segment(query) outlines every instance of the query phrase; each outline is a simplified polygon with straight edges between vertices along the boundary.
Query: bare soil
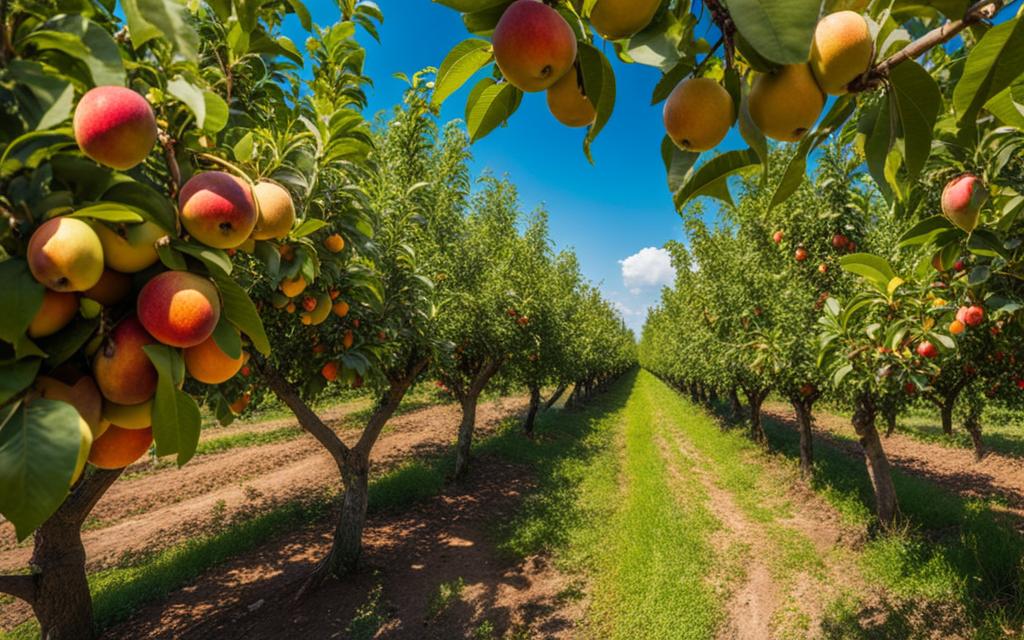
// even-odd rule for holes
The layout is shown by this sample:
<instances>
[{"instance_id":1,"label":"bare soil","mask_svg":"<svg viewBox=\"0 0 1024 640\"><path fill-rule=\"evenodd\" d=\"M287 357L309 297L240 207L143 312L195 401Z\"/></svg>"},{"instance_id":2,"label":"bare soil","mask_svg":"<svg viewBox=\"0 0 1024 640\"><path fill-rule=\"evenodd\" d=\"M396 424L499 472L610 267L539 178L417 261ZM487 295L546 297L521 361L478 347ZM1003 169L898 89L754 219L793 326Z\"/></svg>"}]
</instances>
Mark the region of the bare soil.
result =
<instances>
[{"instance_id":1,"label":"bare soil","mask_svg":"<svg viewBox=\"0 0 1024 640\"><path fill-rule=\"evenodd\" d=\"M920 476L962 496L987 500L996 499L1011 518L1018 529L1024 533L1024 459L991 451L979 462L975 460L973 450L947 447L940 444L923 442L908 435L897 432L883 439L883 446L891 461L902 470ZM815 417L816 436L829 433L849 437L856 437L849 420L825 413L817 413ZM767 415L795 427L795 417L791 407L782 403L766 403L763 410ZM860 446L855 442L831 438L831 444L853 455L861 455Z\"/></svg>"},{"instance_id":2,"label":"bare soil","mask_svg":"<svg viewBox=\"0 0 1024 640\"><path fill-rule=\"evenodd\" d=\"M305 435L297 440L232 450L199 458L182 468L166 468L114 484L95 509L83 535L90 572L117 564L124 558L169 547L191 536L208 531L239 515L325 489L338 489L340 479L331 457L310 437ZM419 410L394 418L373 451L374 473L380 473L409 458L438 451L452 443L460 417L458 405L442 405ZM0 524L0 571L16 571L25 568L31 555L31 539L17 545L11 524ZM483 434L495 429L503 419L525 411L525 398L512 398L483 403L478 408L478 430ZM28 607L18 602L0 606L0 629L10 629L31 616ZM323 413L326 420L334 426L352 409L343 408ZM282 420L260 425L256 429L280 428L295 421ZM342 438L355 441L359 433L353 430L341 430Z\"/></svg>"}]
</instances>

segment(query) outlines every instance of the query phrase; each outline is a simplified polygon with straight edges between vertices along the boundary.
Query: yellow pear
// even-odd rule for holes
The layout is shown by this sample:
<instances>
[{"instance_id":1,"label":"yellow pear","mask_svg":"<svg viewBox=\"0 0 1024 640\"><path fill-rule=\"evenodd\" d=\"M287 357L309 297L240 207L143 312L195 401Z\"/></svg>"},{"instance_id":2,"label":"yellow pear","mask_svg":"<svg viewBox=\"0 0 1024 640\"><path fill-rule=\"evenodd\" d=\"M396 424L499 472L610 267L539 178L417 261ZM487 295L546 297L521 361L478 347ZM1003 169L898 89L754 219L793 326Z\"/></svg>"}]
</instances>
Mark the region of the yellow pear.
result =
<instances>
[{"instance_id":1,"label":"yellow pear","mask_svg":"<svg viewBox=\"0 0 1024 640\"><path fill-rule=\"evenodd\" d=\"M755 79L749 95L749 106L751 118L766 136L780 141L791 142L799 141L814 126L824 107L825 97L814 78L809 65L805 63L784 66L772 73L759 73Z\"/></svg>"},{"instance_id":2,"label":"yellow pear","mask_svg":"<svg viewBox=\"0 0 1024 640\"><path fill-rule=\"evenodd\" d=\"M590 19L591 23L601 36L608 40L615 40L627 38L642 30L650 24L661 3L661 0L599 0L591 12Z\"/></svg>"},{"instance_id":3,"label":"yellow pear","mask_svg":"<svg viewBox=\"0 0 1024 640\"><path fill-rule=\"evenodd\" d=\"M873 53L873 44L870 30L866 19L858 13L851 11L842 11L825 16L817 25L811 51L810 64L815 77L820 87L827 93L833 95L845 95L847 85L866 72L871 64Z\"/></svg>"},{"instance_id":4,"label":"yellow pear","mask_svg":"<svg viewBox=\"0 0 1024 640\"><path fill-rule=\"evenodd\" d=\"M108 268L123 273L135 273L143 270L159 261L155 242L169 234L160 227L152 222L145 221L137 224L120 224L112 226L97 222L92 225L102 245L104 258Z\"/></svg>"},{"instance_id":5,"label":"yellow pear","mask_svg":"<svg viewBox=\"0 0 1024 640\"><path fill-rule=\"evenodd\" d=\"M735 105L731 95L717 82L708 78L692 78L680 82L671 93L664 106L663 114L665 127L669 136L678 147L686 151L703 152L716 147L725 137L732 125L736 114Z\"/></svg>"},{"instance_id":6,"label":"yellow pear","mask_svg":"<svg viewBox=\"0 0 1024 640\"><path fill-rule=\"evenodd\" d=\"M559 122L568 127L583 127L592 124L596 117L596 111L592 103L583 93L579 84L578 75L575 70L570 70L553 86L547 92L547 102L551 113Z\"/></svg>"},{"instance_id":7,"label":"yellow pear","mask_svg":"<svg viewBox=\"0 0 1024 640\"><path fill-rule=\"evenodd\" d=\"M256 240L284 239L291 230L296 218L296 210L291 196L287 190L276 183L261 180L253 189L253 194L259 210L257 223L250 237Z\"/></svg>"}]
</instances>

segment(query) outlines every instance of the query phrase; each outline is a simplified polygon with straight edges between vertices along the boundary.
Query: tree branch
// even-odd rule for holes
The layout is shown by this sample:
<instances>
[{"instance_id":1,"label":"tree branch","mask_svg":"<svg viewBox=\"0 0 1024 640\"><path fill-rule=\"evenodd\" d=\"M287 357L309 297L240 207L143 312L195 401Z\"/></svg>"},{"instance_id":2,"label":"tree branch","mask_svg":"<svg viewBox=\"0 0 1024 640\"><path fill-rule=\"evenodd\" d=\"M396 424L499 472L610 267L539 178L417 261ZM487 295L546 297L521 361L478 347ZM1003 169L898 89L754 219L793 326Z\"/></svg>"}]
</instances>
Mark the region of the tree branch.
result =
<instances>
[{"instance_id":1,"label":"tree branch","mask_svg":"<svg viewBox=\"0 0 1024 640\"><path fill-rule=\"evenodd\" d=\"M7 17L9 2L8 0L0 0L0 61L6 63L8 59L8 55L10 47L8 36L8 32Z\"/></svg>"},{"instance_id":2,"label":"tree branch","mask_svg":"<svg viewBox=\"0 0 1024 640\"><path fill-rule=\"evenodd\" d=\"M428 358L413 361L402 376L391 381L389 388L368 421L358 441L353 450L367 457L387 422L398 408L407 391L425 368L428 363Z\"/></svg>"},{"instance_id":3,"label":"tree branch","mask_svg":"<svg viewBox=\"0 0 1024 640\"><path fill-rule=\"evenodd\" d=\"M847 88L852 94L875 89L884 83L892 68L908 60L914 60L933 48L944 44L969 27L991 19L1006 6L1005 0L981 0L970 7L962 19L945 23L876 65L861 77L853 81Z\"/></svg>"},{"instance_id":4,"label":"tree branch","mask_svg":"<svg viewBox=\"0 0 1024 640\"><path fill-rule=\"evenodd\" d=\"M67 521L80 528L99 500L124 471L124 468L112 470L96 470L88 475L80 482L76 486L58 510L52 517Z\"/></svg>"},{"instance_id":5,"label":"tree branch","mask_svg":"<svg viewBox=\"0 0 1024 640\"><path fill-rule=\"evenodd\" d=\"M285 403L295 416L302 428L313 436L331 455L340 469L344 468L349 449L335 432L323 422L320 418L301 398L298 392L276 369L264 362L257 362L257 369L268 386L281 401Z\"/></svg>"},{"instance_id":6,"label":"tree branch","mask_svg":"<svg viewBox=\"0 0 1024 640\"><path fill-rule=\"evenodd\" d=\"M174 148L174 140L167 131L160 129L158 133L158 138L160 143L164 150L165 159L170 175L170 195L172 199L177 197L181 184L181 173Z\"/></svg>"},{"instance_id":7,"label":"tree branch","mask_svg":"<svg viewBox=\"0 0 1024 640\"><path fill-rule=\"evenodd\" d=\"M4 593L20 599L32 606L35 601L35 579L30 575L0 575L0 593Z\"/></svg>"}]
</instances>

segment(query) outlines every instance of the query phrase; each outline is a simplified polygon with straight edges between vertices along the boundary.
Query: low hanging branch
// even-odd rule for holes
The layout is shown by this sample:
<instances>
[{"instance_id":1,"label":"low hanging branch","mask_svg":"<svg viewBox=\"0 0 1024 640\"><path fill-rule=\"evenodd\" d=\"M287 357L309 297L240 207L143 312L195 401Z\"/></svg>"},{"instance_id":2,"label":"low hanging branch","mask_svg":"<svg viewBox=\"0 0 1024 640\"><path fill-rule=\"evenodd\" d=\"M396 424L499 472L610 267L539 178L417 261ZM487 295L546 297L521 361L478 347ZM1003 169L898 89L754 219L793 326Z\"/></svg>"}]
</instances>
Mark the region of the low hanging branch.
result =
<instances>
[{"instance_id":1,"label":"low hanging branch","mask_svg":"<svg viewBox=\"0 0 1024 640\"><path fill-rule=\"evenodd\" d=\"M35 603L35 582L32 576L28 575L0 575L0 593L4 593L20 599L31 605Z\"/></svg>"},{"instance_id":2,"label":"low hanging branch","mask_svg":"<svg viewBox=\"0 0 1024 640\"><path fill-rule=\"evenodd\" d=\"M933 30L876 65L861 77L849 85L848 90L852 93L864 92L878 88L884 84L892 68L908 60L914 60L935 47L943 45L971 26L990 20L1006 5L1005 0L981 0L970 7L962 19L948 22Z\"/></svg>"}]
</instances>

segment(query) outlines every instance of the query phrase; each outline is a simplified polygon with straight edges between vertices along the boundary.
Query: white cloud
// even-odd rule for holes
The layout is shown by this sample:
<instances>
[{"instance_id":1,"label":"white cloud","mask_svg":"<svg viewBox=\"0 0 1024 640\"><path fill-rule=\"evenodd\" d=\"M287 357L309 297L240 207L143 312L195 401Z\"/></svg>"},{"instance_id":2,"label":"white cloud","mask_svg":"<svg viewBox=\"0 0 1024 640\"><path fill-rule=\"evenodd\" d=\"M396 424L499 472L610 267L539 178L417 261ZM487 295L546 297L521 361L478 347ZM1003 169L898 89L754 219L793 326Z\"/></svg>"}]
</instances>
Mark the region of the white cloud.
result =
<instances>
[{"instance_id":1,"label":"white cloud","mask_svg":"<svg viewBox=\"0 0 1024 640\"><path fill-rule=\"evenodd\" d=\"M623 282L633 295L639 295L643 288L667 286L673 284L676 274L671 262L671 257L668 251L660 248L647 247L619 262L621 266Z\"/></svg>"}]
</instances>

